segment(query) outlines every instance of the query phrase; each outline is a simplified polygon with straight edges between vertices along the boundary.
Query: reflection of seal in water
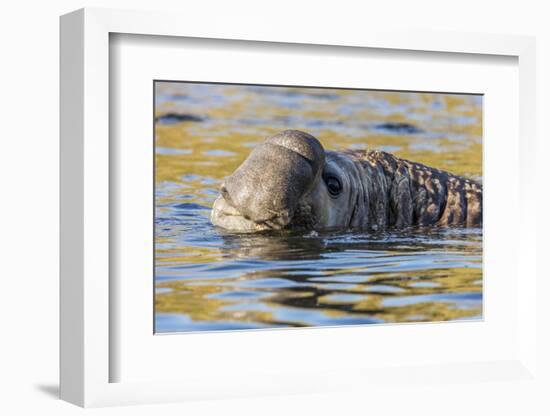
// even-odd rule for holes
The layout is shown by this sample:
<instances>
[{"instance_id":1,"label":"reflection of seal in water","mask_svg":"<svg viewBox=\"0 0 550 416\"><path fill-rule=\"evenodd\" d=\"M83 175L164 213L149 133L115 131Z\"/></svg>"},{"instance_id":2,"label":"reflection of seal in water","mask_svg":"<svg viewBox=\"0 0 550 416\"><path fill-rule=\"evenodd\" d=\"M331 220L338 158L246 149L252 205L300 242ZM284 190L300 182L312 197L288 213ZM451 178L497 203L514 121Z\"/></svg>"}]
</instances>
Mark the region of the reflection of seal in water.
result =
<instances>
[{"instance_id":1,"label":"reflection of seal in water","mask_svg":"<svg viewBox=\"0 0 550 416\"><path fill-rule=\"evenodd\" d=\"M482 219L482 186L474 181L417 163L398 158L388 153L374 150L337 152L325 151L317 139L306 133L294 130L287 130L273 136L257 147L234 173L225 179L221 187L221 195L216 199L211 214L211 221L216 225L235 231L258 231L270 229L297 228L316 230L339 229L378 229L390 226L396 227L438 225L480 226Z\"/></svg>"}]
</instances>

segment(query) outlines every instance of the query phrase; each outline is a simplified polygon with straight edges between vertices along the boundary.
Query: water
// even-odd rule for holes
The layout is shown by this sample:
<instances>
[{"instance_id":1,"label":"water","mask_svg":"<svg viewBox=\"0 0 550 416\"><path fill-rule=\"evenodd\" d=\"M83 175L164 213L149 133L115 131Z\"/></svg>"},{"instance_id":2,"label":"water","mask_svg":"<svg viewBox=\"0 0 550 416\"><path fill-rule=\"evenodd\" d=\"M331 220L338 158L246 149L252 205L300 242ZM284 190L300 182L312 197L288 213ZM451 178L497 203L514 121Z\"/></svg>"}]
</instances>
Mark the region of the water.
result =
<instances>
[{"instance_id":1,"label":"water","mask_svg":"<svg viewBox=\"0 0 550 416\"><path fill-rule=\"evenodd\" d=\"M432 94L172 83L156 83L156 122L155 332L168 332L385 323L477 319L482 317L482 230L462 228L416 228L368 233L347 232L324 234L277 233L254 235L228 233L209 224L209 211L222 178L230 174L265 137L287 128L300 129L316 135L327 149L375 147L397 155L479 180L482 176L481 131L482 105L481 96Z\"/></svg>"}]
</instances>

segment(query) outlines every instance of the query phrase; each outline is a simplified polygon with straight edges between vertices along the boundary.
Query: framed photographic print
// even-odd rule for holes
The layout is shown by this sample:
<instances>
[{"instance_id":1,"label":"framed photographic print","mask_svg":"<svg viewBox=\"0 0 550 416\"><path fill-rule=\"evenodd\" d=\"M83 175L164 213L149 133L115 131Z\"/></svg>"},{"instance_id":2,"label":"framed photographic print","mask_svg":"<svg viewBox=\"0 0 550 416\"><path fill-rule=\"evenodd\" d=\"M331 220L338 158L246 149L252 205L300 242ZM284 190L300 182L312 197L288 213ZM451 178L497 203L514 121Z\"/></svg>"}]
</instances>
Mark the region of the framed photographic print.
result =
<instances>
[{"instance_id":1,"label":"framed photographic print","mask_svg":"<svg viewBox=\"0 0 550 416\"><path fill-rule=\"evenodd\" d=\"M535 375L536 321L533 216L524 214L532 196L526 170L533 162L534 42L531 38L469 34L366 31L359 36L344 32L327 38L324 31L279 30L276 25L242 26L238 34L229 23L206 27L197 21L182 26L178 15L86 9L61 17L61 171L62 241L61 282L61 397L82 406L92 406L369 389L383 394L384 389L428 388L432 383L537 382ZM513 216L519 225L504 232L501 225Z\"/></svg>"}]
</instances>

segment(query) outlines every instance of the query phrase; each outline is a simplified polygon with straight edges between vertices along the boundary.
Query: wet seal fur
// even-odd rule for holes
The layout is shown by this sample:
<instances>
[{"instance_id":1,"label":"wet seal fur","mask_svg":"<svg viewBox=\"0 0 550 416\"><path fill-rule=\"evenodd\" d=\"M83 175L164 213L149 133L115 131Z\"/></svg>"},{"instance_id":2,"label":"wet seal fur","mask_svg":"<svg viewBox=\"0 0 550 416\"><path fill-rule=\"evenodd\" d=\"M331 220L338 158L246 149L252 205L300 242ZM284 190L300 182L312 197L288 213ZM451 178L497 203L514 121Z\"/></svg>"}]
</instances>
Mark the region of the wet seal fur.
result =
<instances>
[{"instance_id":1,"label":"wet seal fur","mask_svg":"<svg viewBox=\"0 0 550 416\"><path fill-rule=\"evenodd\" d=\"M338 230L346 229L377 230L389 227L430 226L457 226L478 227L482 226L482 186L475 181L418 163L399 158L389 153L376 150L347 151L341 152L326 151L316 138L304 132L293 130L286 130L271 137L253 150L249 156L235 172L224 180L211 212L211 222L216 225L232 231L251 232L273 229Z\"/></svg>"}]
</instances>

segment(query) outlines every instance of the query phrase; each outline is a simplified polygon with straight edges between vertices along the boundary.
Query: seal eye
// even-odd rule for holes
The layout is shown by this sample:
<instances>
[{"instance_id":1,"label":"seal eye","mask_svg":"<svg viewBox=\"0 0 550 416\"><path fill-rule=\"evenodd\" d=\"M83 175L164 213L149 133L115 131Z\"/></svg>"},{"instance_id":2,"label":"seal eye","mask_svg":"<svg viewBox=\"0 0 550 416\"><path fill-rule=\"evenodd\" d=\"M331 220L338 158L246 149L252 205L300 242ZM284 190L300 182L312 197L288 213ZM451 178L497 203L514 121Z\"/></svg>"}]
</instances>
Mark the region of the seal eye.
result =
<instances>
[{"instance_id":1,"label":"seal eye","mask_svg":"<svg viewBox=\"0 0 550 416\"><path fill-rule=\"evenodd\" d=\"M342 185L340 181L337 177L333 176L325 176L324 179L325 182L329 192L331 196L336 196L340 194L342 190Z\"/></svg>"}]
</instances>

